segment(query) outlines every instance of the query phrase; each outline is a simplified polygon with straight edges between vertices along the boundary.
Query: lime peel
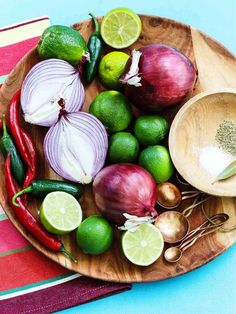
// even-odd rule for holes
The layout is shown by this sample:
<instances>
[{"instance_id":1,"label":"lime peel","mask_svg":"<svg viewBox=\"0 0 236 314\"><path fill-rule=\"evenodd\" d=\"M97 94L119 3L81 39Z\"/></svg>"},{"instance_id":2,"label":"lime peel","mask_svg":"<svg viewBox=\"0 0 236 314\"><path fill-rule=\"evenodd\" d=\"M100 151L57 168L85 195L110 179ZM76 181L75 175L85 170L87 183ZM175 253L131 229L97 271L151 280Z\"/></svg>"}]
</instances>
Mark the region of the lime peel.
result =
<instances>
[{"instance_id":1,"label":"lime peel","mask_svg":"<svg viewBox=\"0 0 236 314\"><path fill-rule=\"evenodd\" d=\"M96 215L92 215L85 219L78 228L76 232L76 240L78 245L84 253L94 255L98 255L103 253L108 250L111 245L113 241L113 230L110 224L104 217Z\"/></svg>"}]
</instances>

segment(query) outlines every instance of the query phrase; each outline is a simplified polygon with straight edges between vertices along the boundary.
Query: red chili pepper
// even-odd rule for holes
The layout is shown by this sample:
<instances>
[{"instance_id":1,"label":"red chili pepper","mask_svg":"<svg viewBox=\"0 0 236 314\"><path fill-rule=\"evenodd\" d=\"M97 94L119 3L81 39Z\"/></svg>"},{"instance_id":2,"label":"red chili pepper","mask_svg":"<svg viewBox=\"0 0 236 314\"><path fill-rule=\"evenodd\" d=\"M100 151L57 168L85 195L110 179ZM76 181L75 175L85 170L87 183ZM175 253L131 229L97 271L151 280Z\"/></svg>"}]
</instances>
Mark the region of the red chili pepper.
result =
<instances>
[{"instance_id":1,"label":"red chili pepper","mask_svg":"<svg viewBox=\"0 0 236 314\"><path fill-rule=\"evenodd\" d=\"M5 164L5 181L7 192L8 197L10 201L10 204L15 214L19 221L25 228L28 231L42 244L51 250L64 253L75 262L75 260L71 254L65 249L63 245L59 240L44 229L43 227L27 209L22 201L21 197L17 197L17 201L20 206L18 207L13 205L11 200L14 195L17 191L16 183L15 183L11 172L10 163L10 153L7 157Z\"/></svg>"},{"instance_id":2,"label":"red chili pepper","mask_svg":"<svg viewBox=\"0 0 236 314\"><path fill-rule=\"evenodd\" d=\"M24 182L23 187L26 187L36 178L37 172L38 159L37 156L36 148L30 136L25 130L21 128L21 134L23 138L26 148L31 160L31 168L28 168L27 175L26 173L26 178ZM2 118L0 118L0 129L2 129Z\"/></svg>"},{"instance_id":3,"label":"red chili pepper","mask_svg":"<svg viewBox=\"0 0 236 314\"><path fill-rule=\"evenodd\" d=\"M28 153L31 159L31 168L28 169L25 181L23 185L23 187L27 187L36 177L37 173L37 169L38 161L37 155L36 148L29 134L23 129L21 129L21 133Z\"/></svg>"},{"instance_id":4,"label":"red chili pepper","mask_svg":"<svg viewBox=\"0 0 236 314\"><path fill-rule=\"evenodd\" d=\"M24 143L26 147L29 157L30 155L31 161L31 167L28 167L25 179L23 184L23 188L24 188L30 185L33 180L35 180L37 173L37 165L38 163L36 150L35 146L32 141L31 137L29 135L25 130L21 128L20 131L21 131L21 135L23 138ZM26 195L23 195L23 198L22 200L25 204L26 200ZM2 127L2 120L0 117L0 130Z\"/></svg>"},{"instance_id":5,"label":"red chili pepper","mask_svg":"<svg viewBox=\"0 0 236 314\"><path fill-rule=\"evenodd\" d=\"M10 100L9 115L9 125L11 133L17 148L22 158L26 163L29 168L31 168L32 167L30 159L29 154L27 151L27 149L22 137L21 128L19 122L19 108L20 94L20 90L14 94L14 95L11 101Z\"/></svg>"},{"instance_id":6,"label":"red chili pepper","mask_svg":"<svg viewBox=\"0 0 236 314\"><path fill-rule=\"evenodd\" d=\"M26 147L30 157L31 157L31 167L32 168L28 167L25 179L22 188L25 188L29 186L33 180L35 180L37 174L37 170L38 160L35 146L32 141L31 137L29 135L25 130L21 129L21 133ZM26 202L27 195L25 193L22 198L23 201Z\"/></svg>"}]
</instances>

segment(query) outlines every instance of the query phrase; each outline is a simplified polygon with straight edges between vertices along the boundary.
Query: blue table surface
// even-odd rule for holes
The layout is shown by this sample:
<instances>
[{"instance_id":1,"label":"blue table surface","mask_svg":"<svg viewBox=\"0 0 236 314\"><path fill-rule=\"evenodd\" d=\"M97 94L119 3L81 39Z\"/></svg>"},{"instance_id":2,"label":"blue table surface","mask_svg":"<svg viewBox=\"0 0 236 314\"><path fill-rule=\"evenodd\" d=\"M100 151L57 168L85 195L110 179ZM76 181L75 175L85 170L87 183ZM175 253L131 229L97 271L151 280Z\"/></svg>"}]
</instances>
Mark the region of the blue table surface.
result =
<instances>
[{"instance_id":1,"label":"blue table surface","mask_svg":"<svg viewBox=\"0 0 236 314\"><path fill-rule=\"evenodd\" d=\"M111 314L115 313L174 314L181 314L185 313L192 314L236 314L236 246L233 246L215 260L192 272L175 278L157 282L138 284L133 284L132 290L100 300L61 311L64 314L81 313L107 313ZM193 26L205 32L219 41L236 55L236 0L200 0L196 1L182 0L158 0L114 0L110 1L106 0L59 0L55 1L49 0L34 1L26 0L18 0L12 1L0 0L0 27L5 26L25 20L40 16L49 16L53 24L63 24L68 25L87 18L89 12L93 12L97 15L103 15L110 9L123 6L128 7L139 13L151 14L174 19Z\"/></svg>"}]
</instances>

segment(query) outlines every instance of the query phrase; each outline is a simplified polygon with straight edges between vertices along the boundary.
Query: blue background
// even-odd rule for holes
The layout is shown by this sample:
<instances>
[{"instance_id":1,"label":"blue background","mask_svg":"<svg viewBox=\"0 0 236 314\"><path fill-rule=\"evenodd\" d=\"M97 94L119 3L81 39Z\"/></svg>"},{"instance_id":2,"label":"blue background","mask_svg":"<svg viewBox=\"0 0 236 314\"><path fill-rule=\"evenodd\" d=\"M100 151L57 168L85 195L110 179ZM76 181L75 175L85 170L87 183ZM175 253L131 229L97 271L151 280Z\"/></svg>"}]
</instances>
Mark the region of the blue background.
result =
<instances>
[{"instance_id":1,"label":"blue background","mask_svg":"<svg viewBox=\"0 0 236 314\"><path fill-rule=\"evenodd\" d=\"M236 314L236 246L234 246L210 263L190 273L174 278L159 282L140 284L134 284L132 290L127 292L77 307L65 310L59 313L67 314L78 313L82 314L87 313L104 314L122 313L129 314L133 313L154 314L181 314L185 313L192 314ZM68 25L87 18L90 11L98 15L102 15L112 8L126 6L140 13L152 14L170 18L192 25L210 35L222 43L236 55L236 0L200 0L196 1L182 0L78 0L42 0L38 1L26 0L16 0L12 1L0 0L0 27L36 17L46 15L50 17L52 24L63 24Z\"/></svg>"}]
</instances>

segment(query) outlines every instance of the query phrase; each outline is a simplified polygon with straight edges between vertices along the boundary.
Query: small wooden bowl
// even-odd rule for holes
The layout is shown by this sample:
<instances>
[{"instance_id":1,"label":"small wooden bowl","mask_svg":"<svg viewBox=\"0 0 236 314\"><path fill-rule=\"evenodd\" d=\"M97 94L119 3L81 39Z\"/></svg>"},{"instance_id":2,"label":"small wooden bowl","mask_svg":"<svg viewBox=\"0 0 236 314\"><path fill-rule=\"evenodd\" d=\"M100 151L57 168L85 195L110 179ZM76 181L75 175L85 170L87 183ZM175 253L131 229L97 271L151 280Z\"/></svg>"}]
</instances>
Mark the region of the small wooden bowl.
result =
<instances>
[{"instance_id":1,"label":"small wooden bowl","mask_svg":"<svg viewBox=\"0 0 236 314\"><path fill-rule=\"evenodd\" d=\"M236 124L236 90L231 88L215 92L204 92L190 99L179 111L175 117L170 130L169 139L169 147L171 156L174 164L177 170L186 181L199 190L212 195L230 197L236 197L236 175L226 180L214 182L217 176L231 161L236 160L236 158L230 154L223 151L218 152L219 148L218 144L215 138L218 127L225 120L229 120Z\"/></svg>"}]
</instances>

